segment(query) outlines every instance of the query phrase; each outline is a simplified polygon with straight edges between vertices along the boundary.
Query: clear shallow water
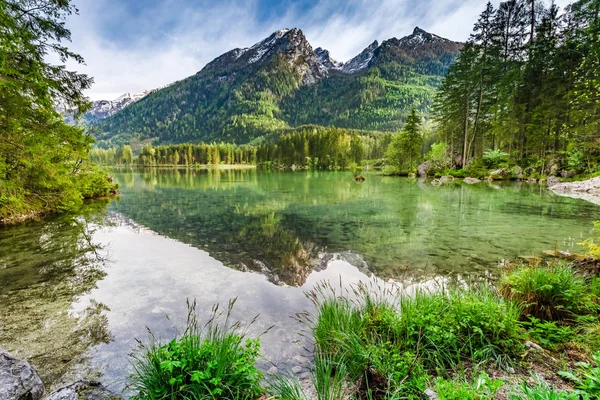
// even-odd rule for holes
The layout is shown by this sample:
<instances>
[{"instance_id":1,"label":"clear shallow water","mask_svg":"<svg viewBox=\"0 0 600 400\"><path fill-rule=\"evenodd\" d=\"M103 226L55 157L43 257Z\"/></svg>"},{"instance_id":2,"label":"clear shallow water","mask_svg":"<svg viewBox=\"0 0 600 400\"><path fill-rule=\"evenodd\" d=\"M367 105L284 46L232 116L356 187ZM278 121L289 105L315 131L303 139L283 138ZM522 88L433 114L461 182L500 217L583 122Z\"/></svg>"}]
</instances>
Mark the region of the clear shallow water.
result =
<instances>
[{"instance_id":1,"label":"clear shallow water","mask_svg":"<svg viewBox=\"0 0 600 400\"><path fill-rule=\"evenodd\" d=\"M212 305L238 297L234 316L247 323L260 313L255 333L275 325L263 338L264 368L291 363L306 343L298 334L302 327L291 317L311 306L303 294L322 279L351 283L369 279L373 273L387 281L390 277L407 285L426 283L433 277L484 276L493 278L499 271L498 262L501 258L536 254L546 249L578 250L577 243L591 234L592 221L600 219L600 207L582 201L555 196L539 185L513 184L500 188L486 183L475 185L454 184L438 187L414 180L367 175L367 182L354 184L349 173L261 173L253 170L235 171L154 171L142 172L116 172L115 177L122 184L120 201L93 203L82 216L54 218L38 223L0 230L0 345L40 365L46 381L54 384L67 371L79 371L81 364L116 389L123 389L130 367L127 354L136 346L134 338L147 339L146 325L159 337L171 338L186 316L186 298L197 299L199 313L207 316Z\"/></svg>"}]
</instances>

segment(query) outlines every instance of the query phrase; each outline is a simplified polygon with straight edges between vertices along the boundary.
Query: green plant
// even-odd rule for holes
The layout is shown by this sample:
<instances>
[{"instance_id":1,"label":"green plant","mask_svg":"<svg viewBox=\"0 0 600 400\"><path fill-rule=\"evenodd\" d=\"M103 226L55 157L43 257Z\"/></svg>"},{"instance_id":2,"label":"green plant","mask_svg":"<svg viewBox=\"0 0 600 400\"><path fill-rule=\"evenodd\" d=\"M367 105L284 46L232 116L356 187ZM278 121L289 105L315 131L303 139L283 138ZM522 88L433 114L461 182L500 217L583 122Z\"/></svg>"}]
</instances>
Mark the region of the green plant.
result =
<instances>
[{"instance_id":1,"label":"green plant","mask_svg":"<svg viewBox=\"0 0 600 400\"><path fill-rule=\"evenodd\" d=\"M509 398L511 400L578 400L579 396L575 393L571 393L563 391L557 391L552 388L544 381L538 378L534 386L530 386L524 381L516 393L512 393Z\"/></svg>"},{"instance_id":2,"label":"green plant","mask_svg":"<svg viewBox=\"0 0 600 400\"><path fill-rule=\"evenodd\" d=\"M484 178L488 176L488 170L482 158L476 158L463 169L469 177L480 178Z\"/></svg>"},{"instance_id":3,"label":"green plant","mask_svg":"<svg viewBox=\"0 0 600 400\"><path fill-rule=\"evenodd\" d=\"M575 332L572 327L559 325L556 321L542 321L542 320L530 315L526 321L521 322L522 325L527 328L529 334L535 341L548 348L554 348L559 344L565 343L572 339Z\"/></svg>"},{"instance_id":4,"label":"green plant","mask_svg":"<svg viewBox=\"0 0 600 400\"><path fill-rule=\"evenodd\" d=\"M600 238L596 239L594 238L590 238L579 244L587 249L587 255L597 260L600 259L600 246L597 242ZM594 232L600 232L600 221L594 221Z\"/></svg>"},{"instance_id":5,"label":"green plant","mask_svg":"<svg viewBox=\"0 0 600 400\"><path fill-rule=\"evenodd\" d=\"M600 398L600 351L591 356L595 364L595 365L584 362L579 362L575 364L578 368L575 372L563 371L558 372L559 375L575 383L579 395L585 399L596 399Z\"/></svg>"},{"instance_id":6,"label":"green plant","mask_svg":"<svg viewBox=\"0 0 600 400\"><path fill-rule=\"evenodd\" d=\"M308 319L316 342L315 351L338 366L343 365L345 377L357 386L361 397L375 396L379 393L387 393L388 398L418 398L426 387L430 374L443 370L458 370L465 361L483 364L491 362L505 367L522 349L519 322L520 311L518 307L486 289L473 288L466 290L453 289L436 292L421 291L409 296L390 289L359 285L351 292L343 295L335 290L327 283L323 283L309 294L317 309L316 318Z\"/></svg>"},{"instance_id":7,"label":"green plant","mask_svg":"<svg viewBox=\"0 0 600 400\"><path fill-rule=\"evenodd\" d=\"M134 371L131 381L131 389L138 394L133 397L140 399L256 399L264 392L260 385L263 375L254 365L259 354L259 339L247 339L247 330L242 330L238 322L230 323L231 312L235 303L235 299L230 301L227 310L220 313L218 305L214 307L212 315L207 323L199 324L195 311L196 302L188 303L188 319L186 328L183 334L166 344L161 344L151 335L149 344L141 344L138 352L133 355Z\"/></svg>"},{"instance_id":8,"label":"green plant","mask_svg":"<svg viewBox=\"0 0 600 400\"><path fill-rule=\"evenodd\" d=\"M431 145L431 151L425 155L425 159L431 163L431 167L430 171L436 171L445 170L451 167L452 161L449 155L448 145L444 142L439 142Z\"/></svg>"},{"instance_id":9,"label":"green plant","mask_svg":"<svg viewBox=\"0 0 600 400\"><path fill-rule=\"evenodd\" d=\"M508 161L509 154L498 149L494 150L488 150L484 151L482 159L485 163L487 168L495 168L499 167L501 163L504 163Z\"/></svg>"},{"instance_id":10,"label":"green plant","mask_svg":"<svg viewBox=\"0 0 600 400\"><path fill-rule=\"evenodd\" d=\"M437 378L435 381L435 388L440 400L480 400L493 399L500 388L503 384L502 380L490 378L487 373L481 372L473 382L461 381L456 379L452 380L447 380L443 378Z\"/></svg>"},{"instance_id":11,"label":"green plant","mask_svg":"<svg viewBox=\"0 0 600 400\"><path fill-rule=\"evenodd\" d=\"M583 278L577 275L570 264L557 264L549 266L520 266L503 277L500 286L500 290L504 297L518 303L522 308L522 318L531 316L546 321L554 321L572 318L578 314L583 314L597 311L598 307L591 296Z\"/></svg>"},{"instance_id":12,"label":"green plant","mask_svg":"<svg viewBox=\"0 0 600 400\"><path fill-rule=\"evenodd\" d=\"M275 374L274 376L270 376L268 380L267 392L272 396L279 400L305 400L307 397L299 382L295 377L288 374Z\"/></svg>"}]
</instances>

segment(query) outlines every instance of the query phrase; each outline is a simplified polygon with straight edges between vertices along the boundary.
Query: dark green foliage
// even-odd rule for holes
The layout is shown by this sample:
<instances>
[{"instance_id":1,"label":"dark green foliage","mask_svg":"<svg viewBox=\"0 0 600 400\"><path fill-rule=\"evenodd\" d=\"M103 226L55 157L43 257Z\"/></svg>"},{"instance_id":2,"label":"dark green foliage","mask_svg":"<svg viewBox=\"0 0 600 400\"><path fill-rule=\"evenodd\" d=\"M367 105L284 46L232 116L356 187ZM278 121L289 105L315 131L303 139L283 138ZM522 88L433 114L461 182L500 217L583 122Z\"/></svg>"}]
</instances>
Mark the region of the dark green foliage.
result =
<instances>
[{"instance_id":1,"label":"dark green foliage","mask_svg":"<svg viewBox=\"0 0 600 400\"><path fill-rule=\"evenodd\" d=\"M165 344L161 344L152 336L148 344L140 344L140 348L134 356L134 373L131 380L131 389L137 393L135 399L228 399L232 400L243 399L256 399L264 393L261 386L262 374L255 365L260 349L259 339L247 339L247 330L242 330L238 322L231 323L230 318L235 299L230 302L223 318L216 305L213 309L213 313L208 322L200 324L195 313L195 302L189 305L188 320L186 328L182 335Z\"/></svg>"},{"instance_id":2,"label":"dark green foliage","mask_svg":"<svg viewBox=\"0 0 600 400\"><path fill-rule=\"evenodd\" d=\"M407 120L405 125L401 132L394 135L387 150L386 155L388 163L393 170L387 172L394 173L399 173L405 170L411 173L420 160L421 156L420 152L423 140L420 130L421 119L416 113L416 109L413 109Z\"/></svg>"},{"instance_id":3,"label":"dark green foliage","mask_svg":"<svg viewBox=\"0 0 600 400\"><path fill-rule=\"evenodd\" d=\"M262 137L255 140L252 144L238 145L227 143L197 144L199 145L185 144L153 147L149 145L142 148L136 162L141 166L181 165L186 166L197 164L242 164L267 166L271 165L300 166L317 169L332 169L345 168L353 163L359 165L364 159L381 159L390 140L391 134L361 131L349 131L344 129L313 126L304 126L276 136ZM123 148L95 149L90 156L95 162L106 165L116 165L123 164Z\"/></svg>"},{"instance_id":4,"label":"dark green foliage","mask_svg":"<svg viewBox=\"0 0 600 400\"><path fill-rule=\"evenodd\" d=\"M551 170L548 161L536 165L535 160L566 158L560 167L573 173L593 172L597 169L598 151L598 130L600 126L599 90L597 69L600 64L600 2L596 0L577 0L561 11L557 5L525 0L508 0L500 3L496 9L489 2L474 26L472 35L457 61L450 69L436 96L435 106L440 135L450 146L450 153L460 155L458 167L465 167L470 161L483 155L486 150L506 153L523 167L530 166L536 168L541 175L548 175ZM489 168L496 164L486 156Z\"/></svg>"},{"instance_id":5,"label":"dark green foliage","mask_svg":"<svg viewBox=\"0 0 600 400\"><path fill-rule=\"evenodd\" d=\"M80 206L84 197L94 197L107 195L114 189L103 172L96 169L89 163L88 158L92 138L86 135L82 129L67 125L53 108L57 103L80 107L83 111L87 104L82 94L83 90L89 88L92 82L87 76L66 70L65 65L51 65L45 61L48 54L57 55L61 63L71 60L82 63L81 57L69 51L62 43L70 39L70 32L63 26L66 18L76 10L68 1L51 0L42 3L32 0L0 1L0 223L17 221L40 214L58 211L73 210Z\"/></svg>"}]
</instances>

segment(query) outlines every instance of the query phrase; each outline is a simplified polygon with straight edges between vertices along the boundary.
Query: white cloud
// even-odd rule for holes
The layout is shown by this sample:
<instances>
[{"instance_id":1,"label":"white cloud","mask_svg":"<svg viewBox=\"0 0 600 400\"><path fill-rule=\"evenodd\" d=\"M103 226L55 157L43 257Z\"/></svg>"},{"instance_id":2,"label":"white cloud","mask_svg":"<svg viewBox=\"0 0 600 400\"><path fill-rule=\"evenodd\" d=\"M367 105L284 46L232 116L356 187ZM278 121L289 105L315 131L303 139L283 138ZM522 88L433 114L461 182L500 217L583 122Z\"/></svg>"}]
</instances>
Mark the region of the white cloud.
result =
<instances>
[{"instance_id":1,"label":"white cloud","mask_svg":"<svg viewBox=\"0 0 600 400\"><path fill-rule=\"evenodd\" d=\"M354 56L375 39L381 40L408 35L417 25L426 30L457 41L466 39L471 31L473 23L485 5L485 1L479 0L418 1L414 0L321 0L309 10L303 10L296 6L289 7L287 12L262 23L258 22L256 1L229 0L200 5L187 3L182 0L170 0L156 3L147 1L147 6L133 14L126 8L127 3L115 0L75 0L81 15L71 17L68 24L73 36L72 48L86 59L86 65L75 68L94 77L96 83L87 94L93 99L113 99L126 92L137 92L163 86L196 73L208 62L232 48L249 46L281 28L300 27L314 47L320 46L329 50L334 58L344 61ZM124 37L118 36L109 29L124 33ZM559 0L558 5L565 5L568 0Z\"/></svg>"}]
</instances>

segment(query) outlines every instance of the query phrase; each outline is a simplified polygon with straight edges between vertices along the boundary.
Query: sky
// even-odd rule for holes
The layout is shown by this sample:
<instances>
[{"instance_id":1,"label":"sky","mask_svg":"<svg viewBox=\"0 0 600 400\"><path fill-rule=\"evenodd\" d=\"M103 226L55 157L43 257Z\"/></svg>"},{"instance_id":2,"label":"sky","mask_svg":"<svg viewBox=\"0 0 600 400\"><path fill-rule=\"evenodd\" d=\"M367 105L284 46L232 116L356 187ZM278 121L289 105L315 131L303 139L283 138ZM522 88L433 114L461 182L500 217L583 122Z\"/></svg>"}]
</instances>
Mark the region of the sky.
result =
<instances>
[{"instance_id":1,"label":"sky","mask_svg":"<svg viewBox=\"0 0 600 400\"><path fill-rule=\"evenodd\" d=\"M282 28L301 28L313 48L320 47L327 48L337 61L347 61L375 40L382 40L411 34L415 26L449 39L462 42L467 39L478 16L488 0L235 0L72 0L80 14L70 16L66 24L73 34L70 48L84 57L86 65L69 64L70 68L91 75L96 83L85 93L93 100L112 100L127 92L136 93L161 87L194 74L214 58L236 47L248 47ZM555 0L559 6L565 6L570 0Z\"/></svg>"}]
</instances>

